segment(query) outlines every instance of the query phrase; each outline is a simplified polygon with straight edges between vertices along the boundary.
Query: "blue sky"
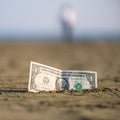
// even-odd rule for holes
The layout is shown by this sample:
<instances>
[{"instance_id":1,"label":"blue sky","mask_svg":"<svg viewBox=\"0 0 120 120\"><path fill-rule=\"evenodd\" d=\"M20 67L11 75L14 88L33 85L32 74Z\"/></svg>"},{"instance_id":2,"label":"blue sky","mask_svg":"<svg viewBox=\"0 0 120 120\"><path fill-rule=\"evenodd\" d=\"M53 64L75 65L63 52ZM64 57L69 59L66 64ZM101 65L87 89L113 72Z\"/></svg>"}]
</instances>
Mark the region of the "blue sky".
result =
<instances>
[{"instance_id":1,"label":"blue sky","mask_svg":"<svg viewBox=\"0 0 120 120\"><path fill-rule=\"evenodd\" d=\"M57 14L59 11L60 7L64 4L68 3L72 5L73 5L77 12L78 21L75 29L77 33L86 31L89 32L93 31L104 32L120 32L120 0L0 0L0 32L9 32L14 31L12 32L21 31L29 32L48 31L60 31L59 23L57 19Z\"/></svg>"}]
</instances>

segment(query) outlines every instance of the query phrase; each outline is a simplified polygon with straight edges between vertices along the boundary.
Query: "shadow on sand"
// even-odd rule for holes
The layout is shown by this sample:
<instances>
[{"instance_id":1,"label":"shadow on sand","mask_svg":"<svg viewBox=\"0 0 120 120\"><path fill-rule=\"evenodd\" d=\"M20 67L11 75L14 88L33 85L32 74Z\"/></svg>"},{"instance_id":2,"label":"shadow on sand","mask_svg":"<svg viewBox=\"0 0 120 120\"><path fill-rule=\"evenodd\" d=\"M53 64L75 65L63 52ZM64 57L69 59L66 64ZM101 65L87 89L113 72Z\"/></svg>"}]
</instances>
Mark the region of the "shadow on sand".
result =
<instances>
[{"instance_id":1,"label":"shadow on sand","mask_svg":"<svg viewBox=\"0 0 120 120\"><path fill-rule=\"evenodd\" d=\"M1 88L0 93L25 93L29 91L27 89L15 90L17 89L12 89L4 90L6 89L2 89Z\"/></svg>"}]
</instances>

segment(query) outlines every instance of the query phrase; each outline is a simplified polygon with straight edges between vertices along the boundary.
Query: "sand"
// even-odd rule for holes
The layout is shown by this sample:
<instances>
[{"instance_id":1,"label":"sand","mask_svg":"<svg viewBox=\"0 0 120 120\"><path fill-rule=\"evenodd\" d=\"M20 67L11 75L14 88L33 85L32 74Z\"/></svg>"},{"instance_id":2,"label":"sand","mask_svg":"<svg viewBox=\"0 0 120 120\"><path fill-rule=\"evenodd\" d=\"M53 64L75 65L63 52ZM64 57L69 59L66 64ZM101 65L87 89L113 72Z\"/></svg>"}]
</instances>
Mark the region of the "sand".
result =
<instances>
[{"instance_id":1,"label":"sand","mask_svg":"<svg viewBox=\"0 0 120 120\"><path fill-rule=\"evenodd\" d=\"M120 118L120 57L120 42L90 42L92 43L85 42L72 44L62 43L37 42L36 42L0 42L0 120L34 120L42 120L46 119L51 120L85 120L119 120ZM32 93L28 92L29 67L29 66L30 61L34 61L61 69L66 70L64 69L77 70L89 70L98 72L98 89L93 90L77 91L48 92Z\"/></svg>"}]
</instances>

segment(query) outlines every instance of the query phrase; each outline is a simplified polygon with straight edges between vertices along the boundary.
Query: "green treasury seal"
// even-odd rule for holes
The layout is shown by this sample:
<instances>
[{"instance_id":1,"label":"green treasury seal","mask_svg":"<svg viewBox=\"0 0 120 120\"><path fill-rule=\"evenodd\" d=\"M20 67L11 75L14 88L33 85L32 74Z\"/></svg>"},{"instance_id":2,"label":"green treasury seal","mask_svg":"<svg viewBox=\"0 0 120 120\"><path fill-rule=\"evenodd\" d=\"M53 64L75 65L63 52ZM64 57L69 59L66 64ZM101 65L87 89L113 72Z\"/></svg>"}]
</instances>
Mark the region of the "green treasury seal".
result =
<instances>
[{"instance_id":1,"label":"green treasury seal","mask_svg":"<svg viewBox=\"0 0 120 120\"><path fill-rule=\"evenodd\" d=\"M78 83L76 84L74 85L76 86L74 86L76 90L81 90L82 88L82 84Z\"/></svg>"}]
</instances>

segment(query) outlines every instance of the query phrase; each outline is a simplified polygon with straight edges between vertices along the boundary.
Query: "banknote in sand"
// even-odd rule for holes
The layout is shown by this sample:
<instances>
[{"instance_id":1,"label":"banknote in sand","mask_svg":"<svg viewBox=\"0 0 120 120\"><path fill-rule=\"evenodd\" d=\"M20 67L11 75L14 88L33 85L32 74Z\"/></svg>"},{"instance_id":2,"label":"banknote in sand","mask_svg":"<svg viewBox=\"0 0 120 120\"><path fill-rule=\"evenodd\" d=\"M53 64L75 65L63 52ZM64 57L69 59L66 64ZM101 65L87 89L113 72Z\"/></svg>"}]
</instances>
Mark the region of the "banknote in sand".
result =
<instances>
[{"instance_id":1,"label":"banknote in sand","mask_svg":"<svg viewBox=\"0 0 120 120\"><path fill-rule=\"evenodd\" d=\"M74 90L78 90L93 89L97 88L97 73L93 71L84 71L68 70L64 70L56 69L56 68L45 65L39 63L33 62L31 62L30 67L29 83L28 87L28 91L32 92L47 91L54 91L69 90L73 89Z\"/></svg>"}]
</instances>

